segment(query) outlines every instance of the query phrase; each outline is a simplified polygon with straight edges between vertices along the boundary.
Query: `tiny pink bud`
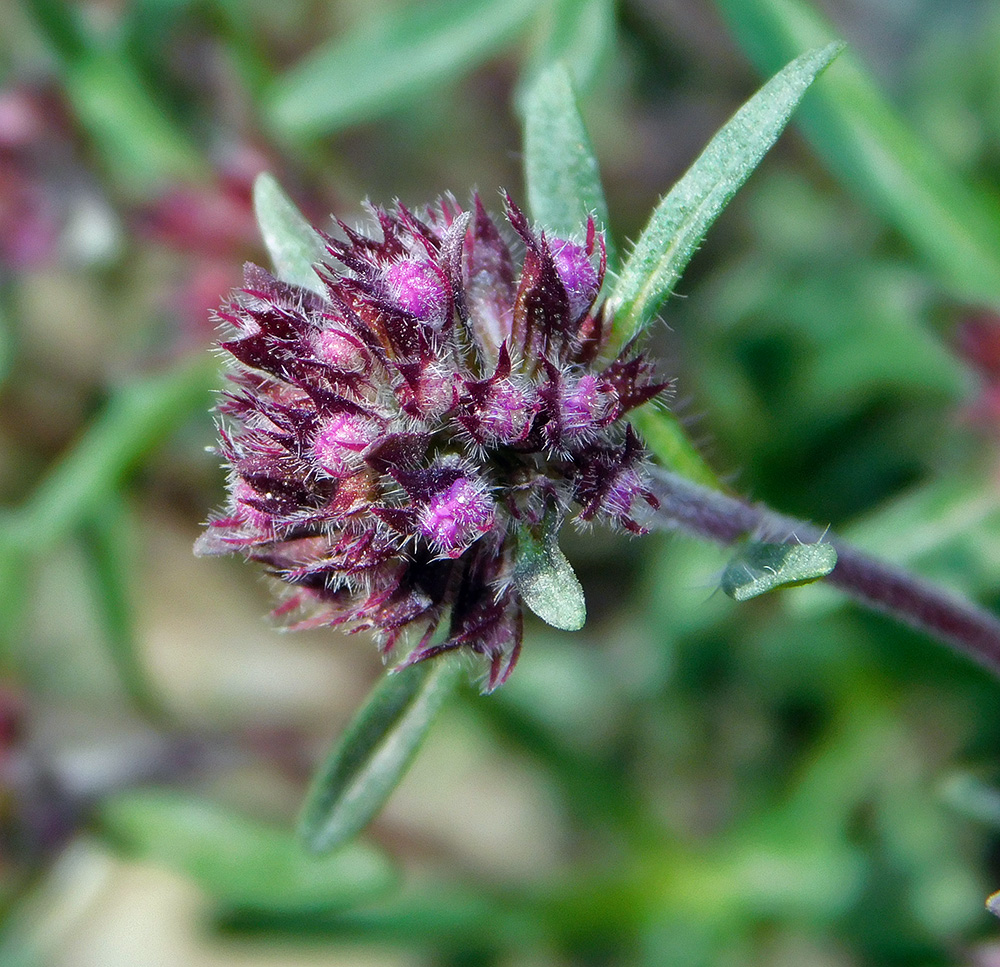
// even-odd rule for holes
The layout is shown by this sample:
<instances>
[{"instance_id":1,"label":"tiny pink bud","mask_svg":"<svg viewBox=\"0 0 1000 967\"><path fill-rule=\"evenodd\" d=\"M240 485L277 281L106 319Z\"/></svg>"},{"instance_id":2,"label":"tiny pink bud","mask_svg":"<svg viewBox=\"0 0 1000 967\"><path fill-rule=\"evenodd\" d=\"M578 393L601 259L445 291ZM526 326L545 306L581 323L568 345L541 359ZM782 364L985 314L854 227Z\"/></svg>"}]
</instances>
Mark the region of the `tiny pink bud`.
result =
<instances>
[{"instance_id":1,"label":"tiny pink bud","mask_svg":"<svg viewBox=\"0 0 1000 967\"><path fill-rule=\"evenodd\" d=\"M613 517L621 518L626 516L630 511L635 498L643 492L642 478L637 470L633 468L625 468L616 474L608 487L603 499L601 508L603 512Z\"/></svg>"},{"instance_id":2,"label":"tiny pink bud","mask_svg":"<svg viewBox=\"0 0 1000 967\"><path fill-rule=\"evenodd\" d=\"M344 372L361 372L367 367L368 353L359 340L334 329L324 329L317 334L314 341L314 348L318 357L334 369Z\"/></svg>"},{"instance_id":3,"label":"tiny pink bud","mask_svg":"<svg viewBox=\"0 0 1000 967\"><path fill-rule=\"evenodd\" d=\"M353 469L357 462L357 456L375 439L376 429L370 420L353 414L341 413L326 421L321 427L314 440L313 449L317 462L322 469L334 476L340 476Z\"/></svg>"},{"instance_id":4,"label":"tiny pink bud","mask_svg":"<svg viewBox=\"0 0 1000 967\"><path fill-rule=\"evenodd\" d=\"M491 391L479 414L479 423L483 437L493 439L500 443L515 443L524 438L538 409L538 402L520 387L509 382L498 382Z\"/></svg>"},{"instance_id":5,"label":"tiny pink bud","mask_svg":"<svg viewBox=\"0 0 1000 967\"><path fill-rule=\"evenodd\" d=\"M421 512L419 520L419 528L424 537L435 547L451 558L457 558L483 534L492 529L495 518L495 505L489 494L482 489L482 485L464 477L456 480L446 489L432 496Z\"/></svg>"},{"instance_id":6,"label":"tiny pink bud","mask_svg":"<svg viewBox=\"0 0 1000 967\"><path fill-rule=\"evenodd\" d=\"M386 280L391 296L406 312L435 329L439 329L447 320L449 298L448 285L440 270L430 261L404 260L393 264L386 273Z\"/></svg>"},{"instance_id":7,"label":"tiny pink bud","mask_svg":"<svg viewBox=\"0 0 1000 967\"><path fill-rule=\"evenodd\" d=\"M560 410L562 434L573 436L605 426L614 417L615 395L610 387L598 381L597 377L591 374L585 374L575 384L569 383L564 386Z\"/></svg>"},{"instance_id":8,"label":"tiny pink bud","mask_svg":"<svg viewBox=\"0 0 1000 967\"><path fill-rule=\"evenodd\" d=\"M577 321L590 307L596 298L599 288L598 274L584 248L572 242L554 238L549 244L557 272L566 290L569 301L570 315L571 321Z\"/></svg>"}]
</instances>

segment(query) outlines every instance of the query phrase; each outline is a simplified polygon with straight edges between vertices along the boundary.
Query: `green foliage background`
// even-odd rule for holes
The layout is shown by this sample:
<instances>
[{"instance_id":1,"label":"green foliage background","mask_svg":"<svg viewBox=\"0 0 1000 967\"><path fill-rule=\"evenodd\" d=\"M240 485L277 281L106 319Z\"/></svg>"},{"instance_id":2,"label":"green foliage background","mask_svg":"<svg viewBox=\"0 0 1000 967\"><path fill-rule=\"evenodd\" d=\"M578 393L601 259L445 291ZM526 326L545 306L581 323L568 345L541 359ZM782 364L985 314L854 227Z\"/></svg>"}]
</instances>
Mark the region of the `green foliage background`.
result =
<instances>
[{"instance_id":1,"label":"green foliage background","mask_svg":"<svg viewBox=\"0 0 1000 967\"><path fill-rule=\"evenodd\" d=\"M714 227L651 336L680 393L675 408L712 469L737 490L838 532L996 609L1000 606L1000 482L987 379L956 352L962 320L1000 309L1000 17L989 2L828 5L833 24L794 0L622 0L459 0L269 3L232 0L136 0L120 3L32 0L0 9L0 73L7 91L44 87L52 126L25 148L0 139L0 228L24 228L14 172L28 172L58 212L58 241L43 260L0 265L0 637L3 641L0 962L25 965L142 964L988 964L998 933L982 902L1000 883L1000 683L938 645L813 586L738 605L714 591L727 555L679 536L623 541L588 532L563 541L588 595L589 623L574 635L533 624L512 681L489 699L468 690L443 713L415 767L372 828L342 851L313 860L292 835L309 772L382 671L368 643L326 633L279 639L263 619L271 593L240 562L196 561L189 552L201 519L222 497L208 410L218 381L209 328L190 307L200 267L238 285L241 260L266 256L251 236L215 248L148 228L180 186L209 204L241 157L273 171L311 218L358 216L362 197L417 206L450 189L462 200L474 186L498 209L497 185L524 197L521 127L535 81L555 58L567 64L604 178L608 215L619 253L718 128L768 76L806 49L840 38L850 46L808 94L788 131Z\"/></svg>"}]
</instances>

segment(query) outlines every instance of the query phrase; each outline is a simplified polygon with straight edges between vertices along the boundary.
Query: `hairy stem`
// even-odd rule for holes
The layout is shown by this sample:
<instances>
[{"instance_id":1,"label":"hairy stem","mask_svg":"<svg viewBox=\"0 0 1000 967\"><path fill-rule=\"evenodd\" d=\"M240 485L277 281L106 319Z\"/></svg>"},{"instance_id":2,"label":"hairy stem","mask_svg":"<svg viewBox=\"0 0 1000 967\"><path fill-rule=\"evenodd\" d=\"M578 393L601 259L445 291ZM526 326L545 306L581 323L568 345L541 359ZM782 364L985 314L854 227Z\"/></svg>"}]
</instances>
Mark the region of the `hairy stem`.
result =
<instances>
[{"instance_id":1,"label":"hairy stem","mask_svg":"<svg viewBox=\"0 0 1000 967\"><path fill-rule=\"evenodd\" d=\"M648 523L657 528L680 530L727 545L749 535L770 541L811 543L825 538L838 552L837 565L824 580L860 602L947 643L1000 676L1000 619L964 598L925 581L903 569L880 560L812 525L685 479L678 475L658 468L653 471L651 489L661 504Z\"/></svg>"}]
</instances>

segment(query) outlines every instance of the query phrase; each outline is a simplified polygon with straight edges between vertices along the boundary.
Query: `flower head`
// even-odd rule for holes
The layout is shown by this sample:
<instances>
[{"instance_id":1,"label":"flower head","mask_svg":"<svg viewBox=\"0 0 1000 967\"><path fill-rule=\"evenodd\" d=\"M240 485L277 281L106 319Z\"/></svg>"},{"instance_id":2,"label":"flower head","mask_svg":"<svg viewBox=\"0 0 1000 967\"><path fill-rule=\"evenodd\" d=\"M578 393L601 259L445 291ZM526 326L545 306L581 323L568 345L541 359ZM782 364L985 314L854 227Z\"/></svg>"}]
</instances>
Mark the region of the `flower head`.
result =
<instances>
[{"instance_id":1,"label":"flower head","mask_svg":"<svg viewBox=\"0 0 1000 967\"><path fill-rule=\"evenodd\" d=\"M461 647L485 657L488 689L506 680L520 649L522 608L515 577L518 532L552 530L571 516L584 523L596 519L635 532L637 502L655 502L644 486L643 450L623 415L665 391L647 362L629 349L612 361L600 361L608 330L604 307L596 304L604 272L604 244L591 219L582 242L537 235L508 196L506 217L525 252L519 272L500 230L476 197L471 213L447 198L420 217L405 208L371 210L378 229L373 237L341 224L341 239L327 239L331 262L319 268L326 295L281 282L257 266L247 266L245 285L218 314L233 332L221 345L235 362L222 406L221 450L230 468L229 504L198 542L201 553L245 552L295 589L279 612L305 612L301 623L374 630L386 654L414 631L405 664Z\"/></svg>"}]
</instances>

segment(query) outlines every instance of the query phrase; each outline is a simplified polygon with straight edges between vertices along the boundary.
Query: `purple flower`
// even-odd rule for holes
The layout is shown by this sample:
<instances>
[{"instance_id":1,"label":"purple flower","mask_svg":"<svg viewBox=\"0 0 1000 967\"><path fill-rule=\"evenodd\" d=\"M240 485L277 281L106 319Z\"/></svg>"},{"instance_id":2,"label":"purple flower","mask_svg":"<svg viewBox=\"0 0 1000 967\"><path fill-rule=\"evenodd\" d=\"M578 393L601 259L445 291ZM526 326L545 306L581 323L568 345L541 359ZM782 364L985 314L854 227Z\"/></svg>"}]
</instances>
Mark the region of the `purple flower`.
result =
<instances>
[{"instance_id":1,"label":"purple flower","mask_svg":"<svg viewBox=\"0 0 1000 967\"><path fill-rule=\"evenodd\" d=\"M637 502L656 503L644 484L644 451L623 416L666 390L644 358L628 348L614 360L602 359L609 327L603 306L596 303L604 272L604 243L590 220L582 243L538 235L508 197L506 216L524 256L519 271L501 231L477 199L469 213L447 198L420 217L405 208L371 210L378 229L370 236L340 224L342 238L327 240L331 261L319 267L325 296L279 281L257 266L247 266L245 285L218 314L232 331L221 347L235 360L222 406L221 451L229 465L229 503L198 542L200 553L240 552L261 562L293 589L278 613L300 613L298 625L336 625L373 630L386 654L408 637L405 665L457 648L485 657L489 690L506 680L521 647L522 607L514 576L519 533L550 534L566 519L597 520L638 533Z\"/></svg>"}]
</instances>

